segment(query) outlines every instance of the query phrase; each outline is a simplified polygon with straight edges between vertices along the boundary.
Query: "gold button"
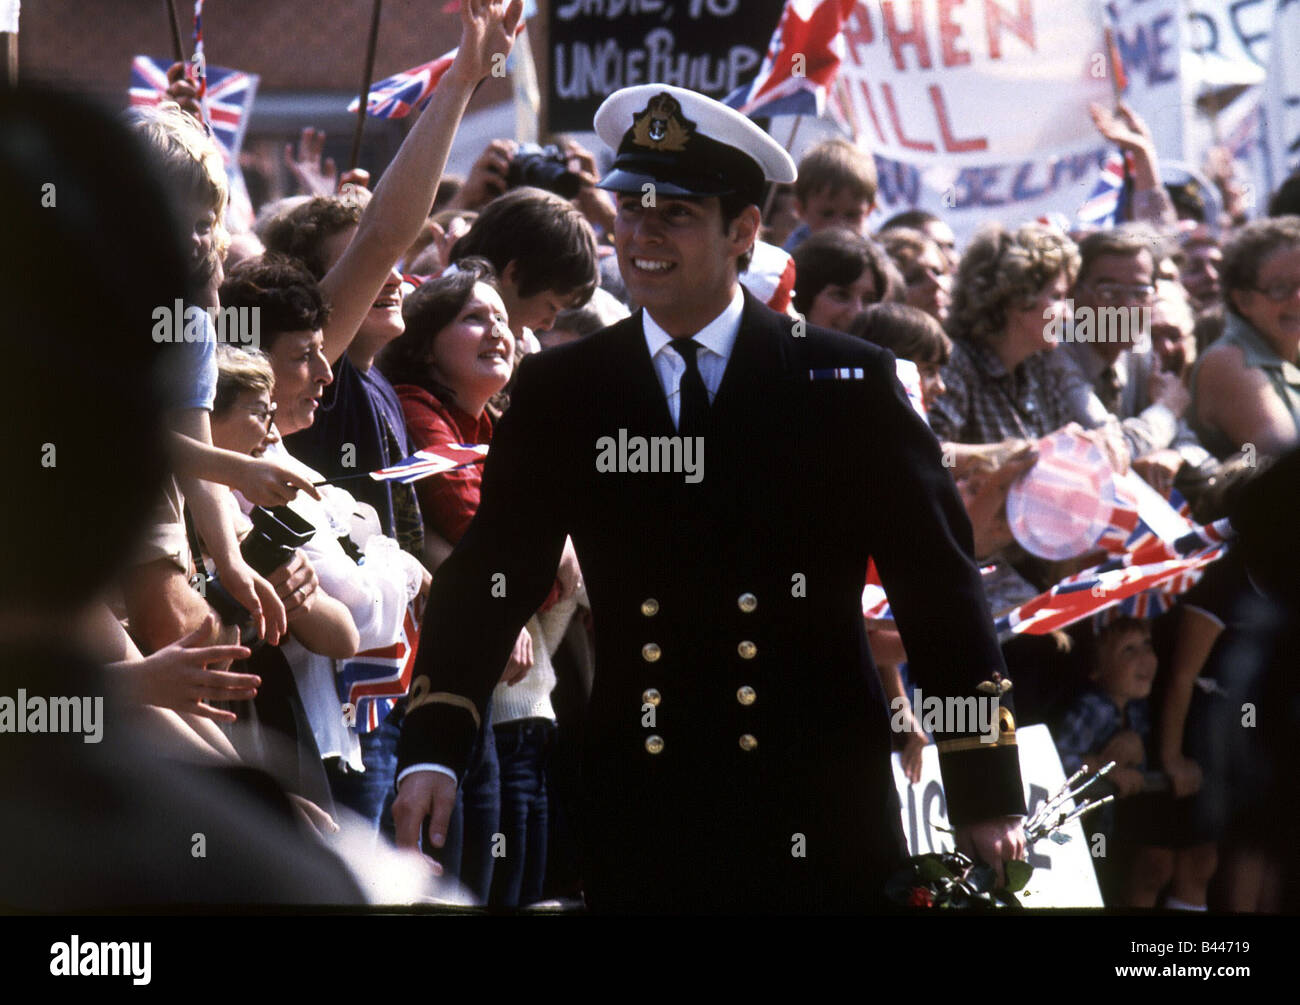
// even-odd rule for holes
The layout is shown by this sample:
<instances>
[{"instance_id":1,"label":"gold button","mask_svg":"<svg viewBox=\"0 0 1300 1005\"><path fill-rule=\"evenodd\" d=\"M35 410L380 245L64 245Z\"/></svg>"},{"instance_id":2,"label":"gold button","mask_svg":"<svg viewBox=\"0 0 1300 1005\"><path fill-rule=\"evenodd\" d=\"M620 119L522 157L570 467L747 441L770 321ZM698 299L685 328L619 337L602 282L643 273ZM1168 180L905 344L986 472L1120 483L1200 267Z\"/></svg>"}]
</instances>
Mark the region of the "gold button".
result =
<instances>
[{"instance_id":1,"label":"gold button","mask_svg":"<svg viewBox=\"0 0 1300 1005\"><path fill-rule=\"evenodd\" d=\"M648 753L652 755L656 755L660 753L664 746L664 741L659 735L649 735L645 741L645 747Z\"/></svg>"},{"instance_id":2,"label":"gold button","mask_svg":"<svg viewBox=\"0 0 1300 1005\"><path fill-rule=\"evenodd\" d=\"M644 691L642 696L643 704L648 704L652 706L658 706L661 701L661 694L657 689L649 688Z\"/></svg>"},{"instance_id":3,"label":"gold button","mask_svg":"<svg viewBox=\"0 0 1300 1005\"><path fill-rule=\"evenodd\" d=\"M753 687L747 685L739 688L737 692L737 699L740 704L746 706L752 705L756 699L756 693Z\"/></svg>"},{"instance_id":4,"label":"gold button","mask_svg":"<svg viewBox=\"0 0 1300 1005\"><path fill-rule=\"evenodd\" d=\"M746 640L738 644L737 650L741 658L748 660L753 659L757 653L757 647L752 641Z\"/></svg>"},{"instance_id":5,"label":"gold button","mask_svg":"<svg viewBox=\"0 0 1300 1005\"><path fill-rule=\"evenodd\" d=\"M737 602L740 610L745 613L751 613L756 609L758 601L755 595L749 592L740 595Z\"/></svg>"},{"instance_id":6,"label":"gold button","mask_svg":"<svg viewBox=\"0 0 1300 1005\"><path fill-rule=\"evenodd\" d=\"M659 602L653 598L648 598L641 603L641 613L647 617L652 617L658 613L659 609Z\"/></svg>"},{"instance_id":7,"label":"gold button","mask_svg":"<svg viewBox=\"0 0 1300 1005\"><path fill-rule=\"evenodd\" d=\"M749 752L755 750L758 744L757 738L750 734L742 734L739 739L739 744L742 750Z\"/></svg>"},{"instance_id":8,"label":"gold button","mask_svg":"<svg viewBox=\"0 0 1300 1005\"><path fill-rule=\"evenodd\" d=\"M643 658L646 662L655 662L661 657L661 648L656 644L651 642L644 645L641 650Z\"/></svg>"}]
</instances>

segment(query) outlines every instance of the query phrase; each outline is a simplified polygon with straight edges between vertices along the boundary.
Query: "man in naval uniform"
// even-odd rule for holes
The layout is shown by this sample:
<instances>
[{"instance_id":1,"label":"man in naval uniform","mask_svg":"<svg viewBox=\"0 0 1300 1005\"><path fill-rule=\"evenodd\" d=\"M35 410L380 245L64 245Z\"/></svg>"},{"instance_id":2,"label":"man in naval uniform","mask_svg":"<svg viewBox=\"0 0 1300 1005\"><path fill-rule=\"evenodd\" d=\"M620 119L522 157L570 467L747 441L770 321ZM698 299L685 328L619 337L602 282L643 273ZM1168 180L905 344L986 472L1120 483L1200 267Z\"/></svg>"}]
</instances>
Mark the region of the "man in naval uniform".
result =
<instances>
[{"instance_id":1,"label":"man in naval uniform","mask_svg":"<svg viewBox=\"0 0 1300 1005\"><path fill-rule=\"evenodd\" d=\"M881 904L883 883L905 852L890 765L890 718L866 639L860 601L868 559L874 556L906 646L912 677L928 695L986 698L1004 688L1002 660L971 552L971 528L931 432L907 401L887 350L771 312L739 286L737 276L757 236L764 182L793 182L795 163L765 132L731 109L683 88L647 84L618 91L600 106L594 128L618 155L602 187L617 194L616 248L630 297L643 309L586 340L526 358L485 464L480 508L466 535L433 580L400 745L395 819L400 844L417 848L424 820L432 847L440 846L469 749L519 630L550 590L567 534L573 539L591 603L596 637L595 678L586 723L580 825L586 898L592 909L618 911L868 910ZM1012 718L1004 709L1001 732L991 743L970 731L937 735L949 816L961 845L994 864L1024 854L1023 800Z\"/></svg>"}]
</instances>

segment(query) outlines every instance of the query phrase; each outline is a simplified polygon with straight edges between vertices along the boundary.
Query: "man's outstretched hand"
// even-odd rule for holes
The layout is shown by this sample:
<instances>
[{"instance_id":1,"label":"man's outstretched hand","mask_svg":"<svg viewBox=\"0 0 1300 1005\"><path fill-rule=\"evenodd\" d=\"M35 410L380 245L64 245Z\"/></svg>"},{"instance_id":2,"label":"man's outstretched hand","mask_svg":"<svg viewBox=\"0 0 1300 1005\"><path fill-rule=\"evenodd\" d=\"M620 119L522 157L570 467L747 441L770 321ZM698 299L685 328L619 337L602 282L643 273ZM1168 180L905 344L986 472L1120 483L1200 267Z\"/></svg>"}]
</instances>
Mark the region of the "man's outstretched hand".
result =
<instances>
[{"instance_id":1,"label":"man's outstretched hand","mask_svg":"<svg viewBox=\"0 0 1300 1005\"><path fill-rule=\"evenodd\" d=\"M457 784L450 776L438 771L419 771L406 776L402 781L392 807L398 847L420 851L420 831L425 818L431 818L428 829L429 848L442 848L445 843L448 824L455 804ZM442 868L434 862L435 875L442 875Z\"/></svg>"},{"instance_id":2,"label":"man's outstretched hand","mask_svg":"<svg viewBox=\"0 0 1300 1005\"><path fill-rule=\"evenodd\" d=\"M1026 842L1023 830L1023 817L1008 815L954 828L957 850L974 860L986 862L995 870L999 886L1005 886L1006 880L1003 862L1014 859L1026 859Z\"/></svg>"}]
</instances>

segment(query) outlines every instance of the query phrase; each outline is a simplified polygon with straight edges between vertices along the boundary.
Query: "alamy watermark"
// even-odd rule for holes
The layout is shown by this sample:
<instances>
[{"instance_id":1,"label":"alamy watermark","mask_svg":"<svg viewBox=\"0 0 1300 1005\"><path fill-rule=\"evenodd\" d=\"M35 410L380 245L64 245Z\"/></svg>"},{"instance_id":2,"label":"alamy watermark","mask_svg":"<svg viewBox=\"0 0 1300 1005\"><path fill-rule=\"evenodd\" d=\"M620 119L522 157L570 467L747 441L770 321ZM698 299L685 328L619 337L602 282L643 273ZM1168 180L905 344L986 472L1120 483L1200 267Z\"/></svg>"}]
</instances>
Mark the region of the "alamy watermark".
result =
<instances>
[{"instance_id":1,"label":"alamy watermark","mask_svg":"<svg viewBox=\"0 0 1300 1005\"><path fill-rule=\"evenodd\" d=\"M74 933L68 942L56 942L51 945L50 973L54 976L130 976L133 984L139 986L148 985L151 980L151 942L83 942Z\"/></svg>"},{"instance_id":2,"label":"alamy watermark","mask_svg":"<svg viewBox=\"0 0 1300 1005\"><path fill-rule=\"evenodd\" d=\"M920 688L915 688L910 708L905 695L891 699L891 729L896 732L911 732L914 722L922 730L932 735L937 732L953 734L978 733L982 743L995 743L1000 735L999 697L993 696L940 697L936 696L923 696Z\"/></svg>"},{"instance_id":3,"label":"alamy watermark","mask_svg":"<svg viewBox=\"0 0 1300 1005\"><path fill-rule=\"evenodd\" d=\"M103 697L56 697L28 696L26 690L19 688L16 698L0 695L0 733L81 733L85 743L100 743L103 735Z\"/></svg>"},{"instance_id":4,"label":"alamy watermark","mask_svg":"<svg viewBox=\"0 0 1300 1005\"><path fill-rule=\"evenodd\" d=\"M155 308L152 315L153 325L152 336L154 343L194 343L208 341L236 345L256 350L260 348L260 306L247 307L203 308L196 305L185 306L182 300L176 299L173 305L163 305Z\"/></svg>"},{"instance_id":5,"label":"alamy watermark","mask_svg":"<svg viewBox=\"0 0 1300 1005\"><path fill-rule=\"evenodd\" d=\"M683 473L687 483L699 483L703 477L704 436L686 436L628 437L626 428L619 428L618 437L604 436L597 440L596 470L602 473Z\"/></svg>"},{"instance_id":6,"label":"alamy watermark","mask_svg":"<svg viewBox=\"0 0 1300 1005\"><path fill-rule=\"evenodd\" d=\"M1095 309L1085 305L1076 308L1073 299L1064 301L1068 308L1064 318L1052 308L1044 309L1043 317L1048 323L1044 328L1044 338L1052 342L1115 343L1131 344L1139 348L1150 344L1150 309L1146 306L1103 307Z\"/></svg>"}]
</instances>

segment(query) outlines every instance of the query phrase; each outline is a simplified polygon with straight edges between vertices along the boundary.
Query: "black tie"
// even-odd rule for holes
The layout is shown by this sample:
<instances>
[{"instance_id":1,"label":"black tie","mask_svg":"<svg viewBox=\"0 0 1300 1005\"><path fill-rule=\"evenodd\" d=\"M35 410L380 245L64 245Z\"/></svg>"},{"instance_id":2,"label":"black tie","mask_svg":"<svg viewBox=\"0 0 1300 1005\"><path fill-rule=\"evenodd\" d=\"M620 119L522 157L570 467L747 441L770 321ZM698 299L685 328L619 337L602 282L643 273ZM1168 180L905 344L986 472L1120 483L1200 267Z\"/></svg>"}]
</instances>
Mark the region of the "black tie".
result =
<instances>
[{"instance_id":1,"label":"black tie","mask_svg":"<svg viewBox=\"0 0 1300 1005\"><path fill-rule=\"evenodd\" d=\"M707 391L698 367L696 353L701 347L699 343L689 339L674 339L670 345L684 360L687 369L679 381L680 403L678 430L682 436L696 436L704 433L709 411L709 400Z\"/></svg>"}]
</instances>

